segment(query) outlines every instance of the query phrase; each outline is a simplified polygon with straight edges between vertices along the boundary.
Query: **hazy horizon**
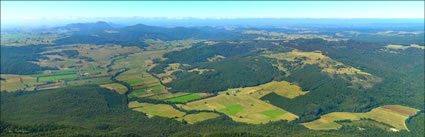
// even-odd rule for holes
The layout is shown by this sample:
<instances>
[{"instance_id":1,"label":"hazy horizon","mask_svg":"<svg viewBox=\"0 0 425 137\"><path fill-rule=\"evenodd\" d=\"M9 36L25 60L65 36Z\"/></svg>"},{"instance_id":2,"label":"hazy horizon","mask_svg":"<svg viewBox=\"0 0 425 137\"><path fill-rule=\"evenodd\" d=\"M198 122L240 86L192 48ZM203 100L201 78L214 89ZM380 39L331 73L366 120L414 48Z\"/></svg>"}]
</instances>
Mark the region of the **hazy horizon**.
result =
<instances>
[{"instance_id":1,"label":"hazy horizon","mask_svg":"<svg viewBox=\"0 0 425 137\"><path fill-rule=\"evenodd\" d=\"M424 13L424 1L408 1L404 2L376 1L365 1L351 2L347 1L331 2L322 1L308 2L302 1L298 2L292 1L272 1L260 2L238 1L226 2L220 1L216 2L208 1L188 1L170 2L134 1L128 2L106 1L102 2L90 1L79 2L67 1L33 1L29 2L15 1L1 1L1 17L2 27L24 27L47 26L56 26L71 23L104 21L128 25L136 23L142 23L147 20L148 24L154 20L158 20L180 22L187 20L219 20L223 21L241 19L325 19L335 19L340 20L345 19L349 20L354 19L378 19L389 20L393 19L414 20L423 20L418 22L423 23Z\"/></svg>"},{"instance_id":2,"label":"hazy horizon","mask_svg":"<svg viewBox=\"0 0 425 137\"><path fill-rule=\"evenodd\" d=\"M346 26L355 25L357 26L362 25L385 24L423 24L425 20L418 18L354 18L350 19L344 18L185 18L173 19L162 17L139 17L117 18L112 18L83 18L72 20L49 20L35 21L24 23L17 22L5 23L1 24L2 29L14 29L37 28L45 28L63 26L68 24L79 23L86 23L105 22L113 24L122 26L126 26L138 24L143 24L153 26L159 26L172 27L181 26L185 27L202 26L276 26L307 25L315 24L318 25L322 25L326 24L331 26Z\"/></svg>"}]
</instances>

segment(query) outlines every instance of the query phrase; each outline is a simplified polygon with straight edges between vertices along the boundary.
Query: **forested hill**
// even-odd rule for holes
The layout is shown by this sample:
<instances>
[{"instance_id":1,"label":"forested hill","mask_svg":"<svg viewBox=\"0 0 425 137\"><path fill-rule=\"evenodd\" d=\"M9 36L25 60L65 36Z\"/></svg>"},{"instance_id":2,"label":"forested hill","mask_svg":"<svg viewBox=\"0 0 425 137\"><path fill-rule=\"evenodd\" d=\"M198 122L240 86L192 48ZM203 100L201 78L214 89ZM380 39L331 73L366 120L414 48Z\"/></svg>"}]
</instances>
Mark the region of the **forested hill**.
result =
<instances>
[{"instance_id":1,"label":"forested hill","mask_svg":"<svg viewBox=\"0 0 425 137\"><path fill-rule=\"evenodd\" d=\"M55 43L59 45L80 43L87 44L100 44L111 43L132 46L144 47L147 44L143 44L144 40L149 39L159 39L165 41L175 40L194 39L218 40L229 39L234 39L241 34L238 33L221 29L216 29L208 27L194 28L181 27L167 28L163 27L149 26L141 24L134 25L121 28L115 28L105 22L99 22L95 23L84 23L72 24L57 28L58 29L68 31L71 33L71 36L61 39L56 40Z\"/></svg>"}]
</instances>

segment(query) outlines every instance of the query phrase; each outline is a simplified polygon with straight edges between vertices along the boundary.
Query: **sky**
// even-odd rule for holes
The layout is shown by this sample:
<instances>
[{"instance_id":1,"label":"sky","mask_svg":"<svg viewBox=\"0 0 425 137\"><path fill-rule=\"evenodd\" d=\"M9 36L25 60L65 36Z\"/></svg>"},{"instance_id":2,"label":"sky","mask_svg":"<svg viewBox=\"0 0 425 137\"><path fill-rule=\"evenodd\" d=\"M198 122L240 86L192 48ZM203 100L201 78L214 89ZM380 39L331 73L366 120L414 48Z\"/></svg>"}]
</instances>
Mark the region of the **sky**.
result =
<instances>
[{"instance_id":1,"label":"sky","mask_svg":"<svg viewBox=\"0 0 425 137\"><path fill-rule=\"evenodd\" d=\"M2 24L6 24L57 21L64 21L97 18L124 17L161 17L173 19L186 18L190 17L195 18L424 18L424 1L391 2L389 1L300 1L269 1L265 2L253 1L231 1L227 2L221 1L178 1L174 2L156 1L125 1L123 2L113 1L21 1L1 1L1 20Z\"/></svg>"}]
</instances>

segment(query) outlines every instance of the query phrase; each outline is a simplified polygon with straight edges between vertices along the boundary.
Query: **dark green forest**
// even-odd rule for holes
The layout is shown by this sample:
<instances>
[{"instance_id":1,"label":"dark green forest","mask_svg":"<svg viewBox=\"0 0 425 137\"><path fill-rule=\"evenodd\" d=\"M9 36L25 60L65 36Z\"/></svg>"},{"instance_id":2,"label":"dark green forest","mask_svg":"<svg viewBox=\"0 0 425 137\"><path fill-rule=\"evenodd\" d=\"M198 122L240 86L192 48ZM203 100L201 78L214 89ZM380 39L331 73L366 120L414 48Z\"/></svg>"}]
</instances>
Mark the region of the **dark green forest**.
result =
<instances>
[{"instance_id":1,"label":"dark green forest","mask_svg":"<svg viewBox=\"0 0 425 137\"><path fill-rule=\"evenodd\" d=\"M284 76L284 72L279 71L277 68L272 66L269 62L272 60L262 57L246 57L248 58L228 60L205 64L201 64L197 67L200 69L213 69L216 71L211 71L203 72L202 76L195 72L183 72L179 71L173 73L177 78L173 81L164 85L172 87L171 92L185 91L194 92L216 92L225 90L229 88L233 88L254 86L272 81L273 80L280 80Z\"/></svg>"},{"instance_id":2,"label":"dark green forest","mask_svg":"<svg viewBox=\"0 0 425 137\"><path fill-rule=\"evenodd\" d=\"M58 68L42 67L37 64L30 62L31 61L37 61L37 59L42 57L39 53L45 50L41 49L46 45L32 45L28 46L18 47L13 47L1 46L1 73L4 74L19 74L23 75L30 74L35 74L41 72L39 71L48 70L55 70Z\"/></svg>"},{"instance_id":3,"label":"dark green forest","mask_svg":"<svg viewBox=\"0 0 425 137\"><path fill-rule=\"evenodd\" d=\"M381 129L371 127L367 127L369 132L358 132L357 127L346 127L342 130L334 131L315 131L309 130L302 126L284 121L273 122L266 124L261 124L257 125L238 123L225 116L201 122L193 125L185 124L171 119L158 117L149 118L142 113L132 111L126 108L125 99L123 96L109 90L95 86L83 86L81 87L72 87L32 92L17 92L13 93L1 92L1 113L2 117L1 128L1 134L5 136L190 136L233 136L237 137L244 136L291 136L298 137L315 136L319 137L332 136L384 136L389 135L389 132ZM391 136L412 136L423 133L423 114L413 118L408 125L411 132L390 133ZM13 120L13 124L9 122Z\"/></svg>"}]
</instances>

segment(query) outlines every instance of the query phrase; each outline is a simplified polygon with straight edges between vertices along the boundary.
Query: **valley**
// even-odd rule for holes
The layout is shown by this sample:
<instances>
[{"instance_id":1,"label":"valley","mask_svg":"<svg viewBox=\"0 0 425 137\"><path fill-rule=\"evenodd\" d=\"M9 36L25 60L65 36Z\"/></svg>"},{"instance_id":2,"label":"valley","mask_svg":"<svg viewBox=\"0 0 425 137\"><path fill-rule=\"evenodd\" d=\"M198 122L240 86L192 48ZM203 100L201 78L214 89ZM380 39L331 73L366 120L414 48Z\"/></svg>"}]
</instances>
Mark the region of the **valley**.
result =
<instances>
[{"instance_id":1,"label":"valley","mask_svg":"<svg viewBox=\"0 0 425 137\"><path fill-rule=\"evenodd\" d=\"M357 32L369 37L369 41L353 40L356 34L344 31L337 36L327 31L303 31L279 28L256 30L248 30L241 28L230 31L216 28L167 28L148 26L139 24L122 28L102 27L97 31L83 29L89 26L101 26L104 22L83 24L72 24L63 28L68 31L50 36L33 37L42 33L3 34L9 36L2 38L2 61L2 72L1 76L2 110L2 121L19 124L50 123L77 127L102 133L122 135L129 133L150 136L168 136L190 132L213 134L223 131L252 132L267 135L280 136L284 135L297 136L357 136L380 135L409 136L421 132L418 127L411 127L423 118L423 97L423 41L409 41L409 45L370 42L375 35L388 35L377 32ZM16 37L30 37L25 42ZM422 32L411 37L422 36ZM176 33L188 35L175 36ZM38 44L31 40L37 38ZM393 34L402 37L404 34ZM145 129L139 128L146 125Z\"/></svg>"}]
</instances>

